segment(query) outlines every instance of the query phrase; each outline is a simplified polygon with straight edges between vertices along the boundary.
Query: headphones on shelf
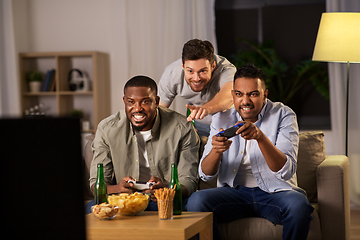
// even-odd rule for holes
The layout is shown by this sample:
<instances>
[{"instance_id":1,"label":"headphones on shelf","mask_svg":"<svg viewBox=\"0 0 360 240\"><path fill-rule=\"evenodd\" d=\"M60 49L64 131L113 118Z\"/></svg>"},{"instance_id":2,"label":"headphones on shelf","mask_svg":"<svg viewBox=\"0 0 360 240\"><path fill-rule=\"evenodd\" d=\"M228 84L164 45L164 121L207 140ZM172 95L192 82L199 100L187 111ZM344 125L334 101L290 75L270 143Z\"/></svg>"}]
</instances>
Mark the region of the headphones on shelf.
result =
<instances>
[{"instance_id":1,"label":"headphones on shelf","mask_svg":"<svg viewBox=\"0 0 360 240\"><path fill-rule=\"evenodd\" d=\"M78 69L74 68L75 69L71 69L68 74L69 90L72 91L90 91L90 87L88 78ZM80 77L73 78L72 75L73 72L77 72L79 76Z\"/></svg>"}]
</instances>

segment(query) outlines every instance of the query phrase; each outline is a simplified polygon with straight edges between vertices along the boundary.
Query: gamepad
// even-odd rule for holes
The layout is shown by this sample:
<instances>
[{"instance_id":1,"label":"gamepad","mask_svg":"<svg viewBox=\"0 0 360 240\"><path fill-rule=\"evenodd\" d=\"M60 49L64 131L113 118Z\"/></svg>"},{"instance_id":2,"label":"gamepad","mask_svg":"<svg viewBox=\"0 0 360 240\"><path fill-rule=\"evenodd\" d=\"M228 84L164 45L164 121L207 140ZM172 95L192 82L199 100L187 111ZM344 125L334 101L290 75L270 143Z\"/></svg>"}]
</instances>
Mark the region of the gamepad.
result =
<instances>
[{"instance_id":1,"label":"gamepad","mask_svg":"<svg viewBox=\"0 0 360 240\"><path fill-rule=\"evenodd\" d=\"M133 183L133 187L131 187L138 190L142 190L151 189L149 188L156 183L153 182L142 182L131 180L129 180L128 183Z\"/></svg>"},{"instance_id":2,"label":"gamepad","mask_svg":"<svg viewBox=\"0 0 360 240\"><path fill-rule=\"evenodd\" d=\"M219 136L223 137L227 137L228 139L235 136L236 135L236 131L242 126L245 124L243 123L239 123L232 127L218 133L217 135L219 138Z\"/></svg>"}]
</instances>

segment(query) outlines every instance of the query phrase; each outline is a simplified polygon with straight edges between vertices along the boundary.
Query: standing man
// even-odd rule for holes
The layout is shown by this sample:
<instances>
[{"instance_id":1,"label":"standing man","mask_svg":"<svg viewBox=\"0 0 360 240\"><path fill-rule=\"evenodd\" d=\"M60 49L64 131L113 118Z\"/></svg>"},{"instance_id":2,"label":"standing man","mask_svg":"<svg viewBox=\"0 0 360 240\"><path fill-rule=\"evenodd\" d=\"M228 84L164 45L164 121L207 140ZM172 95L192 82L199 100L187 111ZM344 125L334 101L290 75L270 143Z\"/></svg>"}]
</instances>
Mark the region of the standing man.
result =
<instances>
[{"instance_id":1,"label":"standing man","mask_svg":"<svg viewBox=\"0 0 360 240\"><path fill-rule=\"evenodd\" d=\"M209 41L203 41L198 39L194 39L187 42L183 47L182 58L169 65L165 70L159 82L159 86L160 106L169 107L174 99L178 95L190 102L186 106L191 112L187 119L189 121L195 120L195 128L197 129L199 136L209 136L211 118L213 114L227 109L232 106L232 98L231 94L232 86L232 80L236 69L234 65L230 63L227 59L218 55L214 54L214 49L212 45Z\"/></svg>"},{"instance_id":2,"label":"standing man","mask_svg":"<svg viewBox=\"0 0 360 240\"><path fill-rule=\"evenodd\" d=\"M288 107L279 102L275 103L267 99L268 91L265 86L265 77L263 71L251 64L247 64L236 72L234 79L234 87L232 93L235 108L227 111L217 113L213 118L209 140L205 148L199 167L200 179L208 181L218 176L217 188L203 190L196 192L188 199L188 211L212 211L214 215L214 239L220 238L217 226L217 222L229 222L240 218L253 217L259 217L267 219L275 224L283 225L283 239L307 239L313 209L308 200L305 191L297 186L296 173L298 145L299 141L297 120L294 112ZM236 131L237 135L230 140L225 137L216 136L218 132L231 127L240 122L244 124Z\"/></svg>"},{"instance_id":3,"label":"standing man","mask_svg":"<svg viewBox=\"0 0 360 240\"><path fill-rule=\"evenodd\" d=\"M151 193L151 201L147 210L157 210L156 199L154 195L154 189L168 186L171 179L171 164L176 163L178 167L178 174L182 189L183 196L186 200L197 188L198 152L200 141L191 123L181 114L159 105L156 82L147 76L137 76L130 79L124 86L124 97L125 111L120 111L100 122L92 145L93 153L93 158L90 169L90 186L93 190L97 175L97 164L102 163L104 167L104 174L108 193L130 193L136 191L132 188L132 183L128 183L129 180L156 183L146 192ZM116 179L116 184L111 185L113 173Z\"/></svg>"}]
</instances>

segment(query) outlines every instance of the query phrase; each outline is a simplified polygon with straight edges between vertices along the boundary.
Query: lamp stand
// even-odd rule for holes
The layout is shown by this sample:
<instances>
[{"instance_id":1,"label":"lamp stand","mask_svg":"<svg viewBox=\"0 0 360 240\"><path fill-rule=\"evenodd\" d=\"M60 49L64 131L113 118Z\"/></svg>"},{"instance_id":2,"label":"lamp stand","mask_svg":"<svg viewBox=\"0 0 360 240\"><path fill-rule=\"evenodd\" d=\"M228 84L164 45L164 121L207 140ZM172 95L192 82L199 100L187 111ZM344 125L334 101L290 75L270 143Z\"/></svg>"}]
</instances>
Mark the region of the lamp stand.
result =
<instances>
[{"instance_id":1,"label":"lamp stand","mask_svg":"<svg viewBox=\"0 0 360 240\"><path fill-rule=\"evenodd\" d=\"M348 60L347 65L347 81L346 98L346 129L345 136L346 140L345 147L345 155L348 156L348 127L349 109L348 111L349 105L349 70L350 64Z\"/></svg>"}]
</instances>

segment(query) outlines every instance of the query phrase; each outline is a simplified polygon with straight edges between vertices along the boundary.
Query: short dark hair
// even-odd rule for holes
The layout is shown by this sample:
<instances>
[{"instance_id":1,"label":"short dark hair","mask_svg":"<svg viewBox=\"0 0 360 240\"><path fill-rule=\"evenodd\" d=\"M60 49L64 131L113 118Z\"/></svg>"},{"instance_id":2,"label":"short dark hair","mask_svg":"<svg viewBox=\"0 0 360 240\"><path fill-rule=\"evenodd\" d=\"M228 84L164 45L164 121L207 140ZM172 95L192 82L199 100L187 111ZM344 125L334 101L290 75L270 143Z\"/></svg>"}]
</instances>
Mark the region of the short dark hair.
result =
<instances>
[{"instance_id":1,"label":"short dark hair","mask_svg":"<svg viewBox=\"0 0 360 240\"><path fill-rule=\"evenodd\" d=\"M266 79L264 72L263 71L263 70L257 67L253 64L252 63L248 63L243 66L237 69L237 70L234 76L234 81L239 78L255 78L253 79L259 78L264 84L266 86L265 78Z\"/></svg>"},{"instance_id":2,"label":"short dark hair","mask_svg":"<svg viewBox=\"0 0 360 240\"><path fill-rule=\"evenodd\" d=\"M124 93L125 95L125 90L129 87L147 87L149 88L156 93L157 93L157 85L155 81L149 77L140 75L138 76L132 77L131 79L127 81L124 87Z\"/></svg>"},{"instance_id":3,"label":"short dark hair","mask_svg":"<svg viewBox=\"0 0 360 240\"><path fill-rule=\"evenodd\" d=\"M196 60L204 58L208 60L212 65L215 59L214 54L214 48L212 44L208 41L207 40L203 41L198 39L193 39L188 41L188 42L184 44L182 54L182 63L184 64L186 60Z\"/></svg>"}]
</instances>

